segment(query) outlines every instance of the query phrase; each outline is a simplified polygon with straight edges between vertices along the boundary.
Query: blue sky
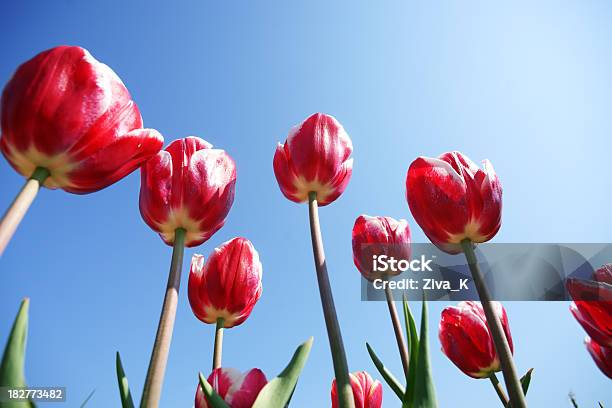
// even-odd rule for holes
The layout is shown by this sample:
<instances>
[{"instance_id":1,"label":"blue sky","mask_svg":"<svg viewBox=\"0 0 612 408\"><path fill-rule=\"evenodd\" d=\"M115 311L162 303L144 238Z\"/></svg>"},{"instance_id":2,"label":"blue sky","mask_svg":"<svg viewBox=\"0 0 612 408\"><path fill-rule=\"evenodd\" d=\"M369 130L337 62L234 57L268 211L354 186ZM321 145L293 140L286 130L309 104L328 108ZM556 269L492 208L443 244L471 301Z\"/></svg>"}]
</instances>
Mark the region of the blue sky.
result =
<instances>
[{"instance_id":1,"label":"blue sky","mask_svg":"<svg viewBox=\"0 0 612 408\"><path fill-rule=\"evenodd\" d=\"M336 115L354 140L354 173L344 196L320 213L331 279L351 370L367 370L378 377L364 347L366 339L397 374L401 369L385 303L360 302L360 280L352 261L350 238L354 219L362 213L409 219L415 242L426 240L410 214L404 196L405 172L414 157L459 149L476 161L491 159L504 187L503 225L495 242L611 242L612 232L609 158L612 96L612 5L603 1L480 2L346 1L275 2L271 1L82 2L67 0L48 2L2 2L0 82L5 83L18 64L40 51L59 44L81 45L116 70L141 108L146 127L156 127L169 141L194 134L229 152L238 165L237 196L225 227L202 246L186 251L182 290L161 406L192 407L197 371L209 372L214 328L201 323L192 315L186 296L188 263L194 251L208 255L214 247L235 236L248 237L259 251L264 268L264 294L246 323L225 333L224 364L244 370L258 366L271 378L283 368L297 344L314 335L315 344L293 400L293 407L328 407L332 368L315 278L308 231L307 206L291 203L280 194L271 167L276 142L284 140L289 128L317 110ZM142 222L138 209L139 173L93 195L77 196L58 191L42 191L0 261L0 339L5 339L21 298L32 297L26 376L31 385L67 385L69 406L76 406L95 388L90 407L119 406L113 355L119 349L134 394L140 396L157 324L172 251ZM567 393L572 390L583 407L593 407L597 399L612 404L610 382L593 364L582 343L584 332L573 319L566 303L506 303L515 345L516 365L521 372L536 367L528 398L531 407L568 407ZM496 406L498 402L489 382L468 379L442 355L435 329L431 341L433 367L440 407ZM24 180L0 159L0 206L7 207ZM443 302L430 304L430 326L436 328ZM390 390L385 386L385 407L399 406Z\"/></svg>"}]
</instances>

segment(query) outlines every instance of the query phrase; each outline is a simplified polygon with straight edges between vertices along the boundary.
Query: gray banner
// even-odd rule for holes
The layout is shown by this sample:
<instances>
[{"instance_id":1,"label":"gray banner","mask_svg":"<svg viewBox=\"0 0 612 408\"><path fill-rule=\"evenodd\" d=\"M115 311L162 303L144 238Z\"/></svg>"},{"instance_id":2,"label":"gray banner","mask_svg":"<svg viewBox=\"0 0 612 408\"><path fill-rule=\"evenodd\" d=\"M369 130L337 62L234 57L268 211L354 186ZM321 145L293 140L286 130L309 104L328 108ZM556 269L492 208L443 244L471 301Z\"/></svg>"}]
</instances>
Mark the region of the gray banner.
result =
<instances>
[{"instance_id":1,"label":"gray banner","mask_svg":"<svg viewBox=\"0 0 612 408\"><path fill-rule=\"evenodd\" d=\"M604 264L612 262L612 244L581 243L577 244L556 244L489 243L476 246L476 255L493 300L506 301L562 301L571 300L564 285L568 278L591 279L593 272ZM379 278L369 281L362 277L361 298L365 301L385 300L385 285L389 286L398 301L404 294L411 300L421 299L424 294L428 300L458 301L463 300L479 300L464 254L450 255L443 252L433 245L413 243L411 260L391 260L389 254L398 253L392 248L379 245L364 245L363 252L369 258L360 260L371 269L372 275ZM582 299L574 297L574 300L612 300L602 294L585 293ZM612 292L612 285L606 285L610 290L607 296ZM394 272L399 275L389 277Z\"/></svg>"}]
</instances>

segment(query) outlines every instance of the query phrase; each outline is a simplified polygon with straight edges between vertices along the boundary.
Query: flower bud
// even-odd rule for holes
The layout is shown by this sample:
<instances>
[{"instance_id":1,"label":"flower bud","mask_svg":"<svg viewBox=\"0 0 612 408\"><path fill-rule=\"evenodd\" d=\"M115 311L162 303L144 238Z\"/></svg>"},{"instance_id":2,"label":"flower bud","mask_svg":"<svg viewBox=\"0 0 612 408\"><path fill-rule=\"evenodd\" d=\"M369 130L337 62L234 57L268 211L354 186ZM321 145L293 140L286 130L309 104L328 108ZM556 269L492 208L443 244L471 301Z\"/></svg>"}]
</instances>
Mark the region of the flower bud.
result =
<instances>
[{"instance_id":1,"label":"flower bud","mask_svg":"<svg viewBox=\"0 0 612 408\"><path fill-rule=\"evenodd\" d=\"M398 221L390 217L373 217L366 215L360 215L356 220L352 232L352 238L353 258L355 265L364 277L370 281L387 276L396 275L401 271L375 271L373 265L374 257L384 255L395 258L397 260L404 260L409 261L411 254L411 239L410 230L407 221L402 219Z\"/></svg>"},{"instance_id":2,"label":"flower bud","mask_svg":"<svg viewBox=\"0 0 612 408\"><path fill-rule=\"evenodd\" d=\"M324 206L336 200L344 191L349 181L352 171L353 160L349 158L352 152L352 142L342 126L334 117L317 112L291 130L284 145L278 143L273 163L276 179L283 194L290 200L298 203L308 201L310 192L317 192L318 206Z\"/></svg>"},{"instance_id":3,"label":"flower bud","mask_svg":"<svg viewBox=\"0 0 612 408\"><path fill-rule=\"evenodd\" d=\"M406 185L406 194L409 207L416 221L430 240L443 251L450 253L458 253L462 251L460 243L466 238L475 243L485 242L494 237L501 225L502 187L490 161L485 160L483 170L460 152L449 152L437 158L419 157L411 164L407 174Z\"/></svg>"},{"instance_id":4,"label":"flower bud","mask_svg":"<svg viewBox=\"0 0 612 408\"><path fill-rule=\"evenodd\" d=\"M185 246L190 247L200 245L211 237L216 231L222 227L233 203L236 178L236 169L233 159L222 150L215 149L207 142L197 137L187 137L173 142L144 164L141 171L140 212L147 225L160 234L161 238L169 245L173 245L176 229L183 228L186 232Z\"/></svg>"},{"instance_id":5,"label":"flower bud","mask_svg":"<svg viewBox=\"0 0 612 408\"><path fill-rule=\"evenodd\" d=\"M570 310L576 319L592 339L601 345L607 347L612 347L612 289L611 278L612 264L606 264L593 273L593 280L568 279L566 285L571 296L575 299L570 306Z\"/></svg>"},{"instance_id":6,"label":"flower bud","mask_svg":"<svg viewBox=\"0 0 612 408\"><path fill-rule=\"evenodd\" d=\"M262 293L262 267L258 253L249 240L242 238L234 238L215 249L209 258L205 263L202 255L193 255L188 285L188 296L193 312L198 319L206 323L215 324L219 318L223 318L225 328L230 328L241 324L247 319Z\"/></svg>"},{"instance_id":7,"label":"flower bud","mask_svg":"<svg viewBox=\"0 0 612 408\"><path fill-rule=\"evenodd\" d=\"M86 49L74 46L59 46L40 53L19 67L4 88L1 101L1 127L0 150L14 169L28 179L37 167L48 169L49 175L42 184L49 188L60 188L71 193L82 194L91 193L111 185L135 170L145 161L159 151L163 144L163 137L155 129L142 129L142 118L126 87L112 69L96 60Z\"/></svg>"},{"instance_id":8,"label":"flower bud","mask_svg":"<svg viewBox=\"0 0 612 408\"><path fill-rule=\"evenodd\" d=\"M236 369L232 368L216 368L207 379L208 382L230 408L251 408L255 401L259 393L267 384L267 380L264 373L260 370L255 368L250 370L243 374ZM210 407L199 383L198 385L195 400L195 408L208 408Z\"/></svg>"},{"instance_id":9,"label":"flower bud","mask_svg":"<svg viewBox=\"0 0 612 408\"><path fill-rule=\"evenodd\" d=\"M599 368L608 378L612 379L612 347L606 347L600 344L588 337L586 337L585 342L587 349L591 355L596 364Z\"/></svg>"},{"instance_id":10,"label":"flower bud","mask_svg":"<svg viewBox=\"0 0 612 408\"><path fill-rule=\"evenodd\" d=\"M355 408L381 408L383 395L382 385L378 380L374 380L367 372L363 371L349 374L355 404ZM337 390L336 380L334 379L332 383L331 394L332 404L332 408L338 408L339 404Z\"/></svg>"},{"instance_id":11,"label":"flower bud","mask_svg":"<svg viewBox=\"0 0 612 408\"><path fill-rule=\"evenodd\" d=\"M447 307L442 312L439 327L439 337L444 354L462 371L469 376L475 378L487 378L494 372L501 371L500 362L496 353L493 340L487 323L484 311L480 302L467 301L461 302L456 306ZM501 303L495 302L494 309L501 321L511 352L513 352L513 344L506 312Z\"/></svg>"}]
</instances>

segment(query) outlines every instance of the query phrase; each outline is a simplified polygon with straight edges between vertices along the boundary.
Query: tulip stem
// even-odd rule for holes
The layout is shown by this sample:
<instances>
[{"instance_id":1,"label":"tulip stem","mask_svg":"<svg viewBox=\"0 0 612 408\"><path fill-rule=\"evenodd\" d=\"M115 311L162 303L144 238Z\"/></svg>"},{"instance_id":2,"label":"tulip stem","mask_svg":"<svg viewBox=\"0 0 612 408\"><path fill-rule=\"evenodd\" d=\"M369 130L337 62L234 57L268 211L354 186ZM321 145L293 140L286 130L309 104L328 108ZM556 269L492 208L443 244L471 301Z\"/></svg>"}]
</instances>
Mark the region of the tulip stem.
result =
<instances>
[{"instance_id":1,"label":"tulip stem","mask_svg":"<svg viewBox=\"0 0 612 408\"><path fill-rule=\"evenodd\" d=\"M508 399L503 388L498 379L495 373L493 371L489 377L490 380L501 402L504 407L508 407Z\"/></svg>"},{"instance_id":2,"label":"tulip stem","mask_svg":"<svg viewBox=\"0 0 612 408\"><path fill-rule=\"evenodd\" d=\"M392 291L389 287L389 285L385 285L385 292L389 311L398 347L401 359L404 372L406 378L408 377L409 363L409 355L406 342L403 333L399 318L395 305Z\"/></svg>"},{"instance_id":3,"label":"tulip stem","mask_svg":"<svg viewBox=\"0 0 612 408\"><path fill-rule=\"evenodd\" d=\"M185 237L186 231L182 228L178 228L175 232L175 236L171 263L167 285L158 327L144 386L140 407L143 408L158 408L163 382L172 336L176 315L183 259Z\"/></svg>"},{"instance_id":4,"label":"tulip stem","mask_svg":"<svg viewBox=\"0 0 612 408\"><path fill-rule=\"evenodd\" d=\"M214 345L213 362L212 369L214 370L221 367L222 355L223 336L224 326L224 319L221 317L217 318Z\"/></svg>"},{"instance_id":5,"label":"tulip stem","mask_svg":"<svg viewBox=\"0 0 612 408\"><path fill-rule=\"evenodd\" d=\"M503 375L510 398L509 404L514 408L526 408L526 402L513 360L511 351L500 320L494 309L494 304L491 300L490 295L483 276L480 270L471 240L467 239L460 242L467 260L485 315L490 332L493 339L496 352L501 364Z\"/></svg>"},{"instance_id":6,"label":"tulip stem","mask_svg":"<svg viewBox=\"0 0 612 408\"><path fill-rule=\"evenodd\" d=\"M340 329L334 304L333 296L327 270L322 238L319 221L317 196L316 192L309 192L309 215L311 238L315 265L320 295L330 346L334 368L338 394L339 408L354 408L354 400L349 375L348 366Z\"/></svg>"},{"instance_id":7,"label":"tulip stem","mask_svg":"<svg viewBox=\"0 0 612 408\"><path fill-rule=\"evenodd\" d=\"M41 167L37 167L22 188L4 214L0 223L0 256L1 256L12 237L18 226L22 220L44 182L49 177L50 173L48 169Z\"/></svg>"}]
</instances>

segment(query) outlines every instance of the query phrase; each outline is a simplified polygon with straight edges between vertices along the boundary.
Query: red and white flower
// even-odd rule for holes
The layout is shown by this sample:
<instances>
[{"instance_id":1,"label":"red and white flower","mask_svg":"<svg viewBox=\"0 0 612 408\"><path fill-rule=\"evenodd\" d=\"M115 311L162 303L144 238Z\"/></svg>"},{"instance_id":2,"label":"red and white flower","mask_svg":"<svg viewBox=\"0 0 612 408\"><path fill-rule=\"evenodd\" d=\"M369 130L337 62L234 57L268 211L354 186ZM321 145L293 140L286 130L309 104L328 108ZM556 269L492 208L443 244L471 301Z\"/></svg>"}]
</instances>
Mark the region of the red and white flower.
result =
<instances>
[{"instance_id":1,"label":"red and white flower","mask_svg":"<svg viewBox=\"0 0 612 408\"><path fill-rule=\"evenodd\" d=\"M264 388L267 383L266 375L260 370L255 368L243 373L233 368L216 368L210 375L207 380L208 382L230 408L251 408L255 401L260 391ZM198 384L195 400L195 408L208 408L210 407L200 385Z\"/></svg>"},{"instance_id":2,"label":"red and white flower","mask_svg":"<svg viewBox=\"0 0 612 408\"><path fill-rule=\"evenodd\" d=\"M298 203L308 201L310 192L316 192L319 206L324 206L334 201L343 193L351 177L353 161L350 157L352 150L352 144L351 140L340 123L332 116L316 112L291 130L284 144L278 143L274 158L273 165L276 179L283 194L290 200Z\"/></svg>"}]
</instances>

